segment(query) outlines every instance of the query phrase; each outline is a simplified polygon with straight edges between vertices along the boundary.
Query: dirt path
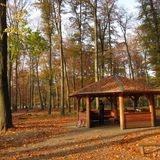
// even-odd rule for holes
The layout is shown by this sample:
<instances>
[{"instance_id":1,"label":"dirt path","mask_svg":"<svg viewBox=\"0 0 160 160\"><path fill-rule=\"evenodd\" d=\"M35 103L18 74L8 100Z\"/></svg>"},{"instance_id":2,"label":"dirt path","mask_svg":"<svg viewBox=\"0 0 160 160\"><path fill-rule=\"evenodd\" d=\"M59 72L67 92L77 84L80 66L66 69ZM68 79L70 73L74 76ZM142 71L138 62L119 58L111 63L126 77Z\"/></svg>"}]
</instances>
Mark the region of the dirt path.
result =
<instances>
[{"instance_id":1,"label":"dirt path","mask_svg":"<svg viewBox=\"0 0 160 160\"><path fill-rule=\"evenodd\" d=\"M108 160L113 159L117 160L122 158L128 160L150 160L150 157L144 157L139 153L139 149L137 144L146 137L152 136L152 132L159 131L159 128L141 129L124 130L124 131L120 130L119 127L114 126L110 127L104 126L106 127L93 128L89 129L85 128L77 128L74 126L66 126L71 128L72 132L62 135L57 136L50 138L45 141L37 143L24 145L24 146L12 148L11 150L4 154L12 158L25 160L30 159L69 159L67 160L74 159L85 159ZM138 154L134 152L131 156L130 150L125 147L131 143L131 147L135 147ZM128 141L127 137L133 134L138 136L132 136L132 141ZM99 155L99 150L101 151ZM6 158L4 155L4 159ZM36 153L39 152L39 154Z\"/></svg>"},{"instance_id":2,"label":"dirt path","mask_svg":"<svg viewBox=\"0 0 160 160\"><path fill-rule=\"evenodd\" d=\"M36 113L23 114L14 115L14 121L16 128L10 131L5 134L0 134L0 160L91 160L122 160L160 160L160 153L156 152L143 156L140 154L140 150L137 145L140 143L144 143L148 142L153 143L160 143L160 128L130 129L121 131L118 126L108 125L89 129L84 127L82 128L77 128L74 123L76 122L76 117L60 117L62 116L49 117L45 114L40 112L41 113L34 112ZM151 150L153 148L148 148Z\"/></svg>"}]
</instances>

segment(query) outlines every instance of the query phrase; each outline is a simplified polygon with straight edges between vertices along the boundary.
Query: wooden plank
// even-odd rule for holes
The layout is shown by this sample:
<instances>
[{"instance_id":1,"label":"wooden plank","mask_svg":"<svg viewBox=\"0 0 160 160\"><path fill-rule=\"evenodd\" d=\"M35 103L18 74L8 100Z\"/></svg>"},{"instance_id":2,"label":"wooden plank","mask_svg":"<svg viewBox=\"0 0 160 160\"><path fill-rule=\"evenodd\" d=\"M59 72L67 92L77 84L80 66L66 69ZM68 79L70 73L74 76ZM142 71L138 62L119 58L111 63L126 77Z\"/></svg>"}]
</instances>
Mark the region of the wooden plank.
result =
<instances>
[{"instance_id":1,"label":"wooden plank","mask_svg":"<svg viewBox=\"0 0 160 160\"><path fill-rule=\"evenodd\" d=\"M151 115L148 116L141 117L137 116L133 116L131 117L125 116L128 121L136 121L135 117L136 118L139 120L142 120L151 119Z\"/></svg>"},{"instance_id":2,"label":"wooden plank","mask_svg":"<svg viewBox=\"0 0 160 160\"><path fill-rule=\"evenodd\" d=\"M139 144L138 147L140 147L140 151L142 155L145 155L147 152L145 152L145 147L155 147L153 146L158 147L160 147L160 143L141 143L143 144ZM154 150L155 151L158 151L156 150L158 149ZM152 154L153 152L154 151L151 152ZM148 152L148 153L149 153L150 152Z\"/></svg>"},{"instance_id":3,"label":"wooden plank","mask_svg":"<svg viewBox=\"0 0 160 160\"><path fill-rule=\"evenodd\" d=\"M125 120L132 122L133 120L133 122L136 121L140 121L151 120L151 117L150 116L142 117L135 116L131 117L125 116Z\"/></svg>"},{"instance_id":4,"label":"wooden plank","mask_svg":"<svg viewBox=\"0 0 160 160\"><path fill-rule=\"evenodd\" d=\"M151 125L151 113L149 112L147 113L132 113L130 114L128 113L124 115L126 124L126 128L130 128L143 127L150 127Z\"/></svg>"},{"instance_id":5,"label":"wooden plank","mask_svg":"<svg viewBox=\"0 0 160 160\"><path fill-rule=\"evenodd\" d=\"M142 143L137 146L140 146L146 147L153 146L160 146L160 143Z\"/></svg>"},{"instance_id":6,"label":"wooden plank","mask_svg":"<svg viewBox=\"0 0 160 160\"><path fill-rule=\"evenodd\" d=\"M90 115L90 107L91 109L90 102L90 97L86 97L86 123L88 128L92 127L91 126Z\"/></svg>"},{"instance_id":7,"label":"wooden plank","mask_svg":"<svg viewBox=\"0 0 160 160\"><path fill-rule=\"evenodd\" d=\"M138 123L132 124L126 123L126 127L127 129L136 128L149 127L151 126L151 122L147 122L143 123L139 123L137 124Z\"/></svg>"}]
</instances>

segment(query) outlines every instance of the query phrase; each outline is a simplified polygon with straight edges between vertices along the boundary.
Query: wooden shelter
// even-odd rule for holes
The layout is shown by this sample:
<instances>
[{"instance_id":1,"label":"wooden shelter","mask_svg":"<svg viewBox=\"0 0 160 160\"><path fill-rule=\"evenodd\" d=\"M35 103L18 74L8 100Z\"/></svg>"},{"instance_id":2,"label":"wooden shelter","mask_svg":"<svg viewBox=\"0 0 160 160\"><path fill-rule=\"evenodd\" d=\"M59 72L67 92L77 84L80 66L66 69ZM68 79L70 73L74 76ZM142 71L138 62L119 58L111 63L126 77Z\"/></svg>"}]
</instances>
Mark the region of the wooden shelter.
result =
<instances>
[{"instance_id":1,"label":"wooden shelter","mask_svg":"<svg viewBox=\"0 0 160 160\"><path fill-rule=\"evenodd\" d=\"M155 110L154 99L154 95L160 94L160 90L154 89L149 86L142 83L141 82L129 79L128 78L115 75L116 76L109 76L104 78L97 82L95 82L75 92L70 95L72 97L76 97L78 101L78 106L80 103L80 99L85 97L86 101L86 119L87 127L91 127L92 114L91 111L91 100L96 97L105 97L112 102L113 102L114 108L114 118L118 118L120 123L120 128L123 129L129 128L144 127L151 127L155 126L155 121L156 115ZM148 99L149 105L149 110L145 112L135 112L138 102L138 100L140 96L144 96ZM125 98L128 97L134 102L134 111L130 112L129 111L125 111L124 106L124 98Z\"/></svg>"}]
</instances>

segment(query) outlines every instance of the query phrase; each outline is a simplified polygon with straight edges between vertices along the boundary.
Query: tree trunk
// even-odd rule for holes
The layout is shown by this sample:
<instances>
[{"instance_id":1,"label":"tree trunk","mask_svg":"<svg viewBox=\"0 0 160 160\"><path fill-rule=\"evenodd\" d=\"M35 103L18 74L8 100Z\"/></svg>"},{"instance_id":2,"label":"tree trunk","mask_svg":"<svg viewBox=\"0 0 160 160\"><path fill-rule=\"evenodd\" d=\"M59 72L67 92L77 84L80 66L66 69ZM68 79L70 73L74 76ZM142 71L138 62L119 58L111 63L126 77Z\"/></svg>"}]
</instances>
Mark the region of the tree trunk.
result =
<instances>
[{"instance_id":1,"label":"tree trunk","mask_svg":"<svg viewBox=\"0 0 160 160\"><path fill-rule=\"evenodd\" d=\"M1 78L0 82L1 87L0 85L1 89L0 87L0 131L8 129L7 128L7 123L6 118L7 120L6 113L5 103L4 100L5 102L4 98L5 100L4 94L2 88L2 82L3 84L2 80ZM0 71L1 72L2 71L2 67L0 66ZM2 73L0 73L0 76L2 77ZM0 56L1 60L2 61L2 56L1 58ZM2 64L2 62L1 62L0 61L1 64L0 65Z\"/></svg>"},{"instance_id":2,"label":"tree trunk","mask_svg":"<svg viewBox=\"0 0 160 160\"><path fill-rule=\"evenodd\" d=\"M73 61L73 65L72 74L72 81L73 87L73 91L76 91L76 83L75 70L75 61ZM74 98L73 101L73 107L75 111L76 109L76 98Z\"/></svg>"},{"instance_id":3,"label":"tree trunk","mask_svg":"<svg viewBox=\"0 0 160 160\"><path fill-rule=\"evenodd\" d=\"M104 47L105 33L107 26L107 24L103 30L102 31L101 25L102 25L99 21L98 25L99 31L99 36L98 36L100 41L101 53L101 63L99 71L100 69L100 78L103 78L104 76Z\"/></svg>"},{"instance_id":4,"label":"tree trunk","mask_svg":"<svg viewBox=\"0 0 160 160\"><path fill-rule=\"evenodd\" d=\"M65 76L67 89L67 96L66 94L67 98L66 100L67 104L68 108L67 106L68 109L69 114L71 112L70 101L69 95L70 95L69 81L66 67L66 62L64 57L64 66Z\"/></svg>"},{"instance_id":5,"label":"tree trunk","mask_svg":"<svg viewBox=\"0 0 160 160\"><path fill-rule=\"evenodd\" d=\"M131 73L133 81L134 79L134 72L132 64L132 60L131 56L128 45L126 36L126 32L122 35L124 35L125 44L127 53L128 55L129 62L129 66Z\"/></svg>"},{"instance_id":6,"label":"tree trunk","mask_svg":"<svg viewBox=\"0 0 160 160\"><path fill-rule=\"evenodd\" d=\"M49 39L50 48L49 61L49 66L50 72L49 87L49 103L48 114L51 115L52 105L52 83L53 79L52 74L52 43L51 34L50 32Z\"/></svg>"},{"instance_id":7,"label":"tree trunk","mask_svg":"<svg viewBox=\"0 0 160 160\"><path fill-rule=\"evenodd\" d=\"M149 77L147 63L147 53L148 52L144 51L144 59L145 73L147 83L149 83Z\"/></svg>"},{"instance_id":8,"label":"tree trunk","mask_svg":"<svg viewBox=\"0 0 160 160\"><path fill-rule=\"evenodd\" d=\"M104 64L104 41L102 41L101 44L101 53L102 53L101 57L102 55L101 60L101 78L105 77L104 76L104 72L105 74L104 69L105 69Z\"/></svg>"},{"instance_id":9,"label":"tree trunk","mask_svg":"<svg viewBox=\"0 0 160 160\"><path fill-rule=\"evenodd\" d=\"M39 63L37 62L40 60L37 60L36 69L37 80L37 84L39 96L41 107L42 111L44 108L43 101L40 87L39 74L38 67Z\"/></svg>"},{"instance_id":10,"label":"tree trunk","mask_svg":"<svg viewBox=\"0 0 160 160\"><path fill-rule=\"evenodd\" d=\"M81 84L81 88L83 88L83 58L82 43L82 4L81 0L80 1L80 11L79 16L80 14L79 21L79 38L80 52L80 76Z\"/></svg>"},{"instance_id":11,"label":"tree trunk","mask_svg":"<svg viewBox=\"0 0 160 160\"><path fill-rule=\"evenodd\" d=\"M95 0L94 3L94 30L95 36L94 34L95 42L95 67L94 65L95 69L95 82L97 82L99 78L98 75L98 36L97 23L98 25L97 20L97 0ZM99 104L98 98L96 98L96 108L98 108Z\"/></svg>"},{"instance_id":12,"label":"tree trunk","mask_svg":"<svg viewBox=\"0 0 160 160\"><path fill-rule=\"evenodd\" d=\"M14 110L17 111L18 105L19 105L19 108L21 104L20 103L21 103L19 99L19 104L18 103L18 94L21 94L19 93L18 92L19 85L18 81L18 77L19 79L18 74L19 60L19 47L18 47L17 51L16 55L17 53L16 58L16 63L15 70L16 78L15 76L16 86L16 91L15 95L16 94L15 100L15 104L14 108L15 106ZM19 43L19 33L18 28L19 30L19 25L17 21L16 23L16 27L17 31L16 36L16 43Z\"/></svg>"},{"instance_id":13,"label":"tree trunk","mask_svg":"<svg viewBox=\"0 0 160 160\"><path fill-rule=\"evenodd\" d=\"M22 99L20 87L18 87L19 100L19 107L21 110L22 106Z\"/></svg>"},{"instance_id":14,"label":"tree trunk","mask_svg":"<svg viewBox=\"0 0 160 160\"><path fill-rule=\"evenodd\" d=\"M33 107L33 103L34 92L34 88L33 84L34 86L33 79L33 59L30 54L30 71L29 84L29 93L30 91L29 96L29 108L32 109Z\"/></svg>"},{"instance_id":15,"label":"tree trunk","mask_svg":"<svg viewBox=\"0 0 160 160\"><path fill-rule=\"evenodd\" d=\"M111 38L111 26L110 13L108 15L108 22L109 20L108 25L108 31L109 37L108 41L109 45L109 50L110 64L110 75L113 75L115 71L114 72L113 63L113 55L112 51Z\"/></svg>"},{"instance_id":16,"label":"tree trunk","mask_svg":"<svg viewBox=\"0 0 160 160\"><path fill-rule=\"evenodd\" d=\"M12 98L11 100L12 94L12 82L11 84L12 80L12 71L13 65L12 60L11 53L9 53L9 68L8 79L9 83L8 81L9 87L9 94L11 106L12 106Z\"/></svg>"},{"instance_id":17,"label":"tree trunk","mask_svg":"<svg viewBox=\"0 0 160 160\"><path fill-rule=\"evenodd\" d=\"M95 36L94 34L95 42L95 82L99 81L98 80L98 38L97 23L97 0L95 0L94 3L94 30Z\"/></svg>"},{"instance_id":18,"label":"tree trunk","mask_svg":"<svg viewBox=\"0 0 160 160\"><path fill-rule=\"evenodd\" d=\"M0 0L0 11L1 9L0 18L0 131L5 130L8 128L13 127L12 120L11 110L9 94L8 85L7 68L7 55L8 57L7 48L7 33L4 32L7 27L6 18L6 0Z\"/></svg>"},{"instance_id":19,"label":"tree trunk","mask_svg":"<svg viewBox=\"0 0 160 160\"><path fill-rule=\"evenodd\" d=\"M65 114L64 105L64 62L63 58L64 60L63 50L63 46L62 35L61 20L61 1L58 1L58 10L59 24L58 33L59 31L58 35L59 34L60 50L60 56L61 70L61 115L64 115Z\"/></svg>"},{"instance_id":20,"label":"tree trunk","mask_svg":"<svg viewBox=\"0 0 160 160\"><path fill-rule=\"evenodd\" d=\"M59 108L59 96L58 83L56 86L56 107Z\"/></svg>"},{"instance_id":21,"label":"tree trunk","mask_svg":"<svg viewBox=\"0 0 160 160\"><path fill-rule=\"evenodd\" d=\"M14 111L17 111L18 105L18 60L16 59L15 73L15 81L16 85L15 85L16 87L15 90L16 88L15 93L15 100Z\"/></svg>"}]
</instances>

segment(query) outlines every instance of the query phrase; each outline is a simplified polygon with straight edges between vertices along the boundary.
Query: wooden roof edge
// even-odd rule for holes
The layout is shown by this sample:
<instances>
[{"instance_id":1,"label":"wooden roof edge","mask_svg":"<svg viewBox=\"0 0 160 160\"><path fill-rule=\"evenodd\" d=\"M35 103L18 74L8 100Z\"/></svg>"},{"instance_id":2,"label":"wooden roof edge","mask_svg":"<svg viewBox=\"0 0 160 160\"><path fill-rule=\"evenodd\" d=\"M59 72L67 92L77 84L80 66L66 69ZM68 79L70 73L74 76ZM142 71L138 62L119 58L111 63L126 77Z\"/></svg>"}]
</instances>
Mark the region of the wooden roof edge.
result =
<instances>
[{"instance_id":1,"label":"wooden roof edge","mask_svg":"<svg viewBox=\"0 0 160 160\"><path fill-rule=\"evenodd\" d=\"M107 94L113 94L122 93L124 92L116 91L105 91L101 92L85 92L81 93L75 92L77 93L74 92L69 95L71 97L82 96L93 95L91 96L96 95L100 95L104 94L102 95Z\"/></svg>"},{"instance_id":2,"label":"wooden roof edge","mask_svg":"<svg viewBox=\"0 0 160 160\"><path fill-rule=\"evenodd\" d=\"M132 94L143 94L143 93L147 94L151 93L152 94L160 94L160 89L154 88L153 88L150 86L136 80L132 80L127 78L128 77L124 77L116 75L112 75L104 78L97 82L93 82L90 84L76 91L75 91L69 95L70 97L83 96L83 97L89 95L93 96L107 94L107 95L115 93L115 94L119 93L123 93L127 94L127 93L131 95ZM111 90L111 88L106 88L106 90L100 91L100 89L96 87L95 87L93 91L92 89L90 88L98 83L102 83L101 82L101 80L106 80L110 78L113 78L115 84L118 88ZM131 86L127 87L130 82L133 86L135 85L135 87L132 88ZM104 81L103 82L104 84Z\"/></svg>"},{"instance_id":3,"label":"wooden roof edge","mask_svg":"<svg viewBox=\"0 0 160 160\"><path fill-rule=\"evenodd\" d=\"M106 93L106 95L119 94L160 94L160 90L154 89L152 90L134 90L126 91L128 90L118 91L110 91L96 92L85 92L81 93L75 92L70 94L69 96L72 97L79 97L77 96L81 97L90 96L94 96L98 95L97 96L101 95L105 95Z\"/></svg>"},{"instance_id":4,"label":"wooden roof edge","mask_svg":"<svg viewBox=\"0 0 160 160\"><path fill-rule=\"evenodd\" d=\"M75 93L68 95L71 97L80 97L93 96L101 96L104 95L102 96L109 95L118 94L122 93L123 95L123 92L119 91L105 91L103 92L87 92L79 93Z\"/></svg>"}]
</instances>

